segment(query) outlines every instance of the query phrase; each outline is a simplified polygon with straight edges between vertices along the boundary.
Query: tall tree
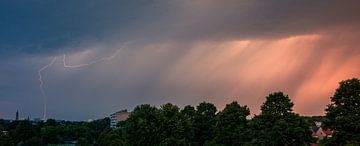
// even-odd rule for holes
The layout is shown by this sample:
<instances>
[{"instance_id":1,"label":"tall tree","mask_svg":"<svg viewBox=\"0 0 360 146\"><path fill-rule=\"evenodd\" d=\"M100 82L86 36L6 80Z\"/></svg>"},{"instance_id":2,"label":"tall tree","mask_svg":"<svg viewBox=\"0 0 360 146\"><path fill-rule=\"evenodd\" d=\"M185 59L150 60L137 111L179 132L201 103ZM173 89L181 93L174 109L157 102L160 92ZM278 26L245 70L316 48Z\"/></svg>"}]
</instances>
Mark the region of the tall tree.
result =
<instances>
[{"instance_id":1,"label":"tall tree","mask_svg":"<svg viewBox=\"0 0 360 146\"><path fill-rule=\"evenodd\" d=\"M220 112L217 116L216 131L216 135L215 139L216 143L223 144L229 146L233 146L242 145L246 144L249 140L250 138L248 135L248 126L246 117L250 114L250 109L246 106L241 106L236 102L234 101L233 103L227 104L223 111Z\"/></svg>"},{"instance_id":2,"label":"tall tree","mask_svg":"<svg viewBox=\"0 0 360 146\"><path fill-rule=\"evenodd\" d=\"M297 114L292 112L292 108L294 104L291 101L289 97L281 92L275 92L266 97L266 101L264 103L261 107L261 114L253 118L251 122L252 128L253 137L252 144L255 145L295 145L293 146L302 145L307 145L314 141L311 135L310 126L304 119Z\"/></svg>"},{"instance_id":3,"label":"tall tree","mask_svg":"<svg viewBox=\"0 0 360 146\"><path fill-rule=\"evenodd\" d=\"M360 80L356 78L347 80L341 81L339 86L336 90L335 94L331 98L331 104L329 104L326 110L326 120L324 123L324 128L334 128L334 135L330 140L335 144L341 145L346 144L360 145Z\"/></svg>"},{"instance_id":4,"label":"tall tree","mask_svg":"<svg viewBox=\"0 0 360 146\"><path fill-rule=\"evenodd\" d=\"M136 146L145 145L157 145L162 141L160 133L162 132L159 127L160 127L159 123L160 123L162 118L159 110L155 107L151 106L148 104L142 104L144 105L137 106L127 120L125 127L126 131L127 137L129 144Z\"/></svg>"},{"instance_id":5,"label":"tall tree","mask_svg":"<svg viewBox=\"0 0 360 146\"><path fill-rule=\"evenodd\" d=\"M195 140L193 144L196 145L204 145L205 142L213 140L215 133L214 128L215 130L215 122L216 124L215 115L217 110L214 104L203 102L197 106L196 111L193 122L194 126L194 134L195 132L194 138Z\"/></svg>"},{"instance_id":6,"label":"tall tree","mask_svg":"<svg viewBox=\"0 0 360 146\"><path fill-rule=\"evenodd\" d=\"M189 123L185 126L188 128L186 128L187 130L185 134L185 139L191 143L193 143L195 140L195 136L194 138L195 132L194 123L194 119L196 111L194 107L189 105L186 106L180 111L181 115L185 118L185 122L186 121Z\"/></svg>"},{"instance_id":7,"label":"tall tree","mask_svg":"<svg viewBox=\"0 0 360 146\"><path fill-rule=\"evenodd\" d=\"M279 116L284 115L291 112L294 105L293 103L288 96L289 95L285 95L281 92L276 92L271 94L266 97L266 100L261 107L261 111L263 115L268 115Z\"/></svg>"},{"instance_id":8,"label":"tall tree","mask_svg":"<svg viewBox=\"0 0 360 146\"><path fill-rule=\"evenodd\" d=\"M162 119L159 124L162 133L158 133L163 135L162 140L160 144L163 145L187 145L189 141L190 140L186 139L186 134L187 132L191 132L190 129L190 120L180 113L178 107L170 103L169 103L162 105L160 110Z\"/></svg>"}]
</instances>

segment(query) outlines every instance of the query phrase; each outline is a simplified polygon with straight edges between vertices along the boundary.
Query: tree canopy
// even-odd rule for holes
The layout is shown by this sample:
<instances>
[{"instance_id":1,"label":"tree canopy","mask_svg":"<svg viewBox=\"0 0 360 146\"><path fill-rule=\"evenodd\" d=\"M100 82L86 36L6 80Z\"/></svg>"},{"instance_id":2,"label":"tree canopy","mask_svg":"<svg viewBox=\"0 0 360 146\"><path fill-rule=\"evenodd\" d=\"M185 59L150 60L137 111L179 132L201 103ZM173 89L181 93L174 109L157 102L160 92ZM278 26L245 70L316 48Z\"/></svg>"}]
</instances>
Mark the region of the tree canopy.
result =
<instances>
[{"instance_id":1,"label":"tree canopy","mask_svg":"<svg viewBox=\"0 0 360 146\"><path fill-rule=\"evenodd\" d=\"M314 140L312 137L310 129L310 124L305 121L302 117L292 111L293 104L288 95L281 92L275 92L266 97L266 101L264 103L261 107L261 114L253 118L251 122L253 138L251 145L287 145L292 146L307 145L313 142Z\"/></svg>"},{"instance_id":2,"label":"tree canopy","mask_svg":"<svg viewBox=\"0 0 360 146\"><path fill-rule=\"evenodd\" d=\"M229 146L243 145L248 142L251 137L249 136L248 129L249 128L247 119L246 118L250 113L250 111L248 107L239 105L236 101L231 103L226 105L226 106L223 111L219 112L217 116L217 122L215 127L216 131L215 141L220 144L223 144Z\"/></svg>"},{"instance_id":3,"label":"tree canopy","mask_svg":"<svg viewBox=\"0 0 360 146\"><path fill-rule=\"evenodd\" d=\"M336 90L335 94L330 98L332 102L328 106L326 110L326 121L324 127L327 128L333 128L335 133L333 137L331 138L330 143L335 144L347 144L360 145L360 86L360 80L355 78L347 80L340 81L339 86Z\"/></svg>"},{"instance_id":4,"label":"tree canopy","mask_svg":"<svg viewBox=\"0 0 360 146\"><path fill-rule=\"evenodd\" d=\"M136 146L151 145L174 146L207 146L270 145L279 145L294 146L309 145L315 141L310 130L312 126L316 126L313 121L324 121L322 129L330 129L334 130L333 137L327 137L320 142L325 145L360 145L360 106L360 80L355 78L340 82L340 84L331 98L331 102L326 109L326 116L302 117L293 111L294 104L289 96L281 92L275 92L268 95L262 105L260 114L249 117L251 111L246 105L242 105L235 101L227 104L223 110L218 110L214 104L206 102L202 102L196 106L187 105L182 108L170 103L167 103L158 107L147 104L137 105L131 113L128 119L117 124L118 128L110 128L110 118L105 118L89 122L61 121L50 119L46 121L36 121L22 120L16 121L0 120L0 145L12 146L17 145L43 145L72 143L76 142L76 145L115 146L126 146L131 145Z\"/></svg>"},{"instance_id":5,"label":"tree canopy","mask_svg":"<svg viewBox=\"0 0 360 146\"><path fill-rule=\"evenodd\" d=\"M284 93L282 92L276 92L271 94L266 97L266 100L261 107L261 114L266 115L281 116L288 113L292 112L292 109L294 105L293 103L288 96L289 95L284 95Z\"/></svg>"}]
</instances>

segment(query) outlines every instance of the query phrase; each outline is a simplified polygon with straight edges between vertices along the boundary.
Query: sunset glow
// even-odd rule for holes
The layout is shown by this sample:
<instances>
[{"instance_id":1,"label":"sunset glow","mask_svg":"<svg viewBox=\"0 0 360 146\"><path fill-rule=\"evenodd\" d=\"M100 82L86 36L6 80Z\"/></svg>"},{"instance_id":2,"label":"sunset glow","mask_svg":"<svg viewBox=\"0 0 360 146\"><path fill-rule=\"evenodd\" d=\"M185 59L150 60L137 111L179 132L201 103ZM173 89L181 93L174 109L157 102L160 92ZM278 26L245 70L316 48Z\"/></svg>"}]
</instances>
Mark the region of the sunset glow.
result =
<instances>
[{"instance_id":1,"label":"sunset glow","mask_svg":"<svg viewBox=\"0 0 360 146\"><path fill-rule=\"evenodd\" d=\"M0 67L0 117L11 118L18 108L25 115L32 117L42 117L44 104L49 117L77 120L102 117L118 109L133 109L136 105L147 103L158 106L170 102L180 106L195 105L203 101L213 102L219 109L223 109L226 104L235 101L250 107L251 115L259 113L266 96L273 92L282 91L290 96L295 105L293 110L302 115L322 115L340 81L347 79L360 77L360 35L359 31L360 17L357 2L350 3L328 2L286 2L240 1L187 0L170 2L165 1L151 2L141 1L128 3L91 1L85 4L81 2L72 2L71 6L64 2L45 2L35 1L22 4L21 2L0 2L0 13L2 32L0 36ZM39 90L38 71L41 77L41 85Z\"/></svg>"}]
</instances>

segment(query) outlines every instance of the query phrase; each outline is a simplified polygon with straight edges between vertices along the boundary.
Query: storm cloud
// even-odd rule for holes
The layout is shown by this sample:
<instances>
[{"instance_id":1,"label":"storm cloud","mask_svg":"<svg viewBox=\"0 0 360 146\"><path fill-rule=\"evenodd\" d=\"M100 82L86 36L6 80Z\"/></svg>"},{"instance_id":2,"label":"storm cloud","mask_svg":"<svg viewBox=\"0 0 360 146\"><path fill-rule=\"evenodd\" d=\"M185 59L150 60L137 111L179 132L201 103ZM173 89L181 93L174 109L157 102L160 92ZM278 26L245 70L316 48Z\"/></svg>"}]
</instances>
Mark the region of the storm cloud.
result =
<instances>
[{"instance_id":1,"label":"storm cloud","mask_svg":"<svg viewBox=\"0 0 360 146\"><path fill-rule=\"evenodd\" d=\"M360 63L359 34L360 13L357 7L360 2L355 0L341 1L295 1L275 0L271 1L203 0L179 0L171 1L143 0L137 1L125 0L121 1L111 0L98 1L92 0L83 1L57 0L41 1L40 0L0 2L0 66L0 117L11 118L16 109L20 109L22 116L41 117L43 100L38 87L37 71L57 56L55 64L44 71L45 90L48 96L48 117L74 120L103 117L119 109L131 109L138 104L147 103L159 105L169 101L181 106L189 104L195 105L202 101L214 102L220 109L226 104L234 100L250 106L253 114L257 114L267 94L280 90L286 92L295 101L295 111L305 115L316 115L321 114L337 86L338 82L344 79L360 76ZM66 54L68 64L82 64L110 56L119 49L119 53L111 60L98 62L93 65L76 69L63 68L61 55Z\"/></svg>"}]
</instances>

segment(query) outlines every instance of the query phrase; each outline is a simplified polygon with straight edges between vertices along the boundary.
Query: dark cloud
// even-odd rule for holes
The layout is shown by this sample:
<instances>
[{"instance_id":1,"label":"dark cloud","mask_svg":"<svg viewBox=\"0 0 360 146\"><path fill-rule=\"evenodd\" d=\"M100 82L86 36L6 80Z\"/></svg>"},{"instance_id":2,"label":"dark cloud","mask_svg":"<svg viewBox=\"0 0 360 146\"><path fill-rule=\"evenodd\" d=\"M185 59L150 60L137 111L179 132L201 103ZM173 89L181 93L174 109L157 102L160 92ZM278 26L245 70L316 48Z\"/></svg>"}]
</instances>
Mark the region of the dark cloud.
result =
<instances>
[{"instance_id":1,"label":"dark cloud","mask_svg":"<svg viewBox=\"0 0 360 146\"><path fill-rule=\"evenodd\" d=\"M45 1L31 0L29 1L2 1L0 4L0 27L2 30L0 37L1 53L34 53L38 54L45 53L57 53L56 49L63 49L70 51L80 44L96 41L108 41L117 36L115 41L119 41L131 38L135 33L132 31L140 31L147 25L156 21L173 7L167 5L168 2L155 3L154 1L148 1L144 0L138 1L125 0L121 1L112 0L98 1L91 0L89 1L75 1L67 0L63 1L53 0Z\"/></svg>"},{"instance_id":2,"label":"dark cloud","mask_svg":"<svg viewBox=\"0 0 360 146\"><path fill-rule=\"evenodd\" d=\"M352 25L359 24L360 14L357 8L360 2L355 0L339 1L289 1L283 0L265 1L239 1L233 0L217 1L213 0L157 1L149 1L143 0L139 1L123 0L119 1L113 0L95 1L97 0L76 1L66 0L62 1L52 0L46 1L30 0L28 1L2 1L0 5L0 27L2 31L0 35L0 50L1 54L33 53L37 54L48 53L60 53L55 49L62 49L68 52L77 51L73 48L84 48L75 46L92 42L98 42L111 43L121 41L147 40L151 42L168 40L177 41L190 41L214 39L218 40L244 38L267 38L282 37L297 34L307 34L327 30L340 25Z\"/></svg>"},{"instance_id":3,"label":"dark cloud","mask_svg":"<svg viewBox=\"0 0 360 146\"><path fill-rule=\"evenodd\" d=\"M360 52L358 48L360 13L358 8L360 1L353 0L339 1L297 1L275 0L270 1L206 0L176 0L172 1L142 0L138 1L128 0L60 0L29 0L25 1L0 1L0 8L0 88L0 117L11 118L13 112L19 109L24 116L41 117L43 102L38 86L37 71L54 57L59 57L52 67L44 71L45 90L48 95L48 109L49 117L63 118L72 120L103 117L116 110L123 108L132 109L136 104L149 103L157 105L167 102L172 102L179 105L196 104L204 100L213 102L220 108L232 100L236 100L251 107L252 113L256 114L266 95L271 92L281 90L289 94L295 101L304 105L295 109L303 114L319 114L328 102L329 91L338 80L359 75L360 71L355 69ZM88 67L77 69L63 68L60 55L64 53L68 54L68 64L86 63L112 54L125 42L130 42L113 60L101 62ZM319 88L323 86L327 88L316 93L306 87Z\"/></svg>"}]
</instances>

